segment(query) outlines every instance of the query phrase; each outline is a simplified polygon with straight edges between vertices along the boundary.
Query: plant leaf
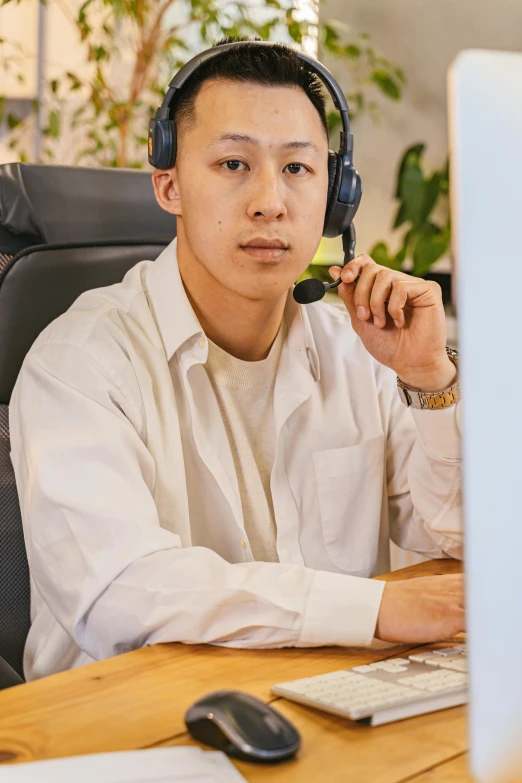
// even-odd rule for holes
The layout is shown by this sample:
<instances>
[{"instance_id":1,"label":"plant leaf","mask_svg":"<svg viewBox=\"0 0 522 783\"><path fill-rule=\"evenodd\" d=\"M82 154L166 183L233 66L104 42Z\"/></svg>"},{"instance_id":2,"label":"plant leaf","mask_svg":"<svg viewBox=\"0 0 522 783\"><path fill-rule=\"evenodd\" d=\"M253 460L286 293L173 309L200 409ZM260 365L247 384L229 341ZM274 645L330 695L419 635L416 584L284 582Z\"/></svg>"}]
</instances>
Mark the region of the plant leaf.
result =
<instances>
[{"instance_id":1,"label":"plant leaf","mask_svg":"<svg viewBox=\"0 0 522 783\"><path fill-rule=\"evenodd\" d=\"M385 95L393 100L399 100L401 97L401 88L389 73L381 69L377 69L372 72L369 78Z\"/></svg>"},{"instance_id":2,"label":"plant leaf","mask_svg":"<svg viewBox=\"0 0 522 783\"><path fill-rule=\"evenodd\" d=\"M9 129L12 130L18 126L23 121L19 117L12 113L7 114L7 124Z\"/></svg>"},{"instance_id":3,"label":"plant leaf","mask_svg":"<svg viewBox=\"0 0 522 783\"><path fill-rule=\"evenodd\" d=\"M345 46L343 51L348 58L356 60L360 59L361 53L361 49L358 45L354 44L349 44Z\"/></svg>"},{"instance_id":4,"label":"plant leaf","mask_svg":"<svg viewBox=\"0 0 522 783\"><path fill-rule=\"evenodd\" d=\"M423 174L420 168L416 163L405 167L400 184L400 197L402 202L397 218L401 221L393 227L398 227L402 222L411 221L413 228L418 228L422 222L425 182Z\"/></svg>"},{"instance_id":5,"label":"plant leaf","mask_svg":"<svg viewBox=\"0 0 522 783\"><path fill-rule=\"evenodd\" d=\"M55 109L49 113L48 124L49 135L54 138L58 138L60 134L61 124L61 119L59 114Z\"/></svg>"},{"instance_id":6,"label":"plant leaf","mask_svg":"<svg viewBox=\"0 0 522 783\"><path fill-rule=\"evenodd\" d=\"M395 197L400 199L400 184L405 168L411 164L411 162L415 162L420 166L420 160L425 148L425 143L417 143L406 150L399 166L397 178Z\"/></svg>"},{"instance_id":7,"label":"plant leaf","mask_svg":"<svg viewBox=\"0 0 522 783\"><path fill-rule=\"evenodd\" d=\"M440 258L449 248L449 237L446 231L433 223L428 223L422 232L418 234L413 252L413 262L414 266L413 271L416 276L422 276L428 271L432 264Z\"/></svg>"}]
</instances>

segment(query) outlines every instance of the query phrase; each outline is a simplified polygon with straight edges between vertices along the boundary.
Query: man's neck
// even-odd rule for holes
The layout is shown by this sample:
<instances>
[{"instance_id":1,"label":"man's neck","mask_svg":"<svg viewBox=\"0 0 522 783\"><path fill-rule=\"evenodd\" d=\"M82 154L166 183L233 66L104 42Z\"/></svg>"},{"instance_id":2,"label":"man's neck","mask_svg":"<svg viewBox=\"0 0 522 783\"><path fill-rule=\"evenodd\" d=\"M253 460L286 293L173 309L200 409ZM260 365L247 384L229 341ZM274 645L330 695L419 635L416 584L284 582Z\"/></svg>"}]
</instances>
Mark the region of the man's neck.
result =
<instances>
[{"instance_id":1,"label":"man's neck","mask_svg":"<svg viewBox=\"0 0 522 783\"><path fill-rule=\"evenodd\" d=\"M268 300L259 300L249 299L225 287L208 272L203 265L190 258L188 253L178 251L178 263L182 280L189 300L204 331L209 339L232 356L247 361L259 361L267 357L281 324L287 299L287 294Z\"/></svg>"}]
</instances>

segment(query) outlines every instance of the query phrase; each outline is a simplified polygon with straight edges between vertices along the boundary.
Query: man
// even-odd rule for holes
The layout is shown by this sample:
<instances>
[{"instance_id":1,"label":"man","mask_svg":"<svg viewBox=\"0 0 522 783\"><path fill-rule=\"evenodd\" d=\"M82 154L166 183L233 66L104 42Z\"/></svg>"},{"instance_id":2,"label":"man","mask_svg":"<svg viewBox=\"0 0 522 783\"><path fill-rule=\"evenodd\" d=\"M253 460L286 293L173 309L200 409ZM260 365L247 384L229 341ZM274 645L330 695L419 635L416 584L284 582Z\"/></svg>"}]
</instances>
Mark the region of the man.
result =
<instances>
[{"instance_id":1,"label":"man","mask_svg":"<svg viewBox=\"0 0 522 783\"><path fill-rule=\"evenodd\" d=\"M313 258L321 237L327 194L327 139L324 103L319 82L284 45L268 51L255 45L211 59L190 78L176 108L178 151L175 167L152 173L157 203L177 217L177 237L156 260L139 262L118 285L86 292L38 337L24 363L10 404L12 451L32 579L32 621L24 661L26 677L34 678L159 641L204 642L240 647L262 647L369 644L374 638L420 642L448 637L463 628L462 580L457 575L386 584L365 578L389 569L389 540L432 557L462 554L458 404L438 411L410 410L397 395L396 376L412 387L434 392L451 386L457 373L445 350L446 332L440 289L434 284L379 267L361 255L344 268L339 292L346 311L321 303L300 307L293 300L291 287Z\"/></svg>"}]
</instances>

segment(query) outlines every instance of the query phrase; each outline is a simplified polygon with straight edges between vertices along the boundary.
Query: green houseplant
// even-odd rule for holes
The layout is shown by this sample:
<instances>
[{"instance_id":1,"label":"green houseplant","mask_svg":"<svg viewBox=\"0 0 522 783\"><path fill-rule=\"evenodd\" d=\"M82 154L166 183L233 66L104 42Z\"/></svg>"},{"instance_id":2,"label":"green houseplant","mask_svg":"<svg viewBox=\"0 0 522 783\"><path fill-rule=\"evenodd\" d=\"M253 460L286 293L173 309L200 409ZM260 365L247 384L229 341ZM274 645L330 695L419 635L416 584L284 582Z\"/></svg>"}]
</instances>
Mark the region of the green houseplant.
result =
<instances>
[{"instance_id":1,"label":"green houseplant","mask_svg":"<svg viewBox=\"0 0 522 783\"><path fill-rule=\"evenodd\" d=\"M359 35L335 20L322 23L316 28L293 0L257 0L241 3L224 0L85 0L79 8L70 0L43 0L57 5L70 22L71 31L84 51L86 67L80 72L64 69L63 73L47 81L43 103L33 102L33 111L39 113L44 141L39 162L51 162L56 159L62 135L78 132L82 142L69 145L76 152L60 159L61 164L142 167L147 163L146 147L148 122L163 97L166 85L174 73L198 50L206 48L225 35L259 36L268 40L280 40L285 37L300 44L306 36L318 36L320 52L328 52L350 70L352 89L348 97L355 115L367 111L376 116L377 108L372 96L377 91L396 101L401 97L405 75L373 47L367 35ZM14 110L6 111L0 92L0 124L8 133L8 145L23 162L31 158L24 145L24 131L35 116L21 117ZM12 43L0 38L0 67L18 68ZM329 115L330 129L335 132L337 116L332 110ZM1 0L0 9L11 2L21 3L29 0Z\"/></svg>"},{"instance_id":2,"label":"green houseplant","mask_svg":"<svg viewBox=\"0 0 522 783\"><path fill-rule=\"evenodd\" d=\"M450 251L450 221L448 204L449 184L449 168L447 160L440 169L430 172L426 171L422 160L425 150L424 143L418 143L407 149L403 156L398 169L395 197L399 202L393 228L405 230L400 247L397 252L392 253L385 242L377 242L369 252L377 263L399 270L411 269L414 275L423 276L427 274L434 263Z\"/></svg>"}]
</instances>

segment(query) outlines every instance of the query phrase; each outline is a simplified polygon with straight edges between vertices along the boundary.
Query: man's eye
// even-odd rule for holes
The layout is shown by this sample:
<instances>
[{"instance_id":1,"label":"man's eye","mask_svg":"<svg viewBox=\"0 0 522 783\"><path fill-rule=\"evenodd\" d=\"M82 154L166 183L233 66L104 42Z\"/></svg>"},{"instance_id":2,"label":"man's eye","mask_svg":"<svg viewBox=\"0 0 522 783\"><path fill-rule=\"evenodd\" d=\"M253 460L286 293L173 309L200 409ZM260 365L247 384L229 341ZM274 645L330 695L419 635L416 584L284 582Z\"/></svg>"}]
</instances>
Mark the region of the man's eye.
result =
<instances>
[{"instance_id":1,"label":"man's eye","mask_svg":"<svg viewBox=\"0 0 522 783\"><path fill-rule=\"evenodd\" d=\"M301 173L301 169L304 173L305 172L309 170L301 164L299 163L289 163L286 168L291 169L290 173L294 174L298 174Z\"/></svg>"},{"instance_id":2,"label":"man's eye","mask_svg":"<svg viewBox=\"0 0 522 783\"><path fill-rule=\"evenodd\" d=\"M228 171L236 171L238 170L238 166L242 165L246 165L241 161L231 159L233 160L228 160L219 165L224 166L226 166Z\"/></svg>"}]
</instances>

